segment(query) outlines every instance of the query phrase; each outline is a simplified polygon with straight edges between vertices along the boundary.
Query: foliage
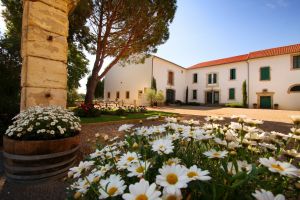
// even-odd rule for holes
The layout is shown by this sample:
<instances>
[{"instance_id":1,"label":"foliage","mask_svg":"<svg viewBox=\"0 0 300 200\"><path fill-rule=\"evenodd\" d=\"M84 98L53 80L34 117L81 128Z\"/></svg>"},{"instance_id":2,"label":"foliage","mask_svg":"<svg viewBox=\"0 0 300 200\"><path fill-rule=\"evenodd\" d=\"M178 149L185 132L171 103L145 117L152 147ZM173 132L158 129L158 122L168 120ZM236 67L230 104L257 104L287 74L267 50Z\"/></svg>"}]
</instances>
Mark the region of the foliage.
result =
<instances>
[{"instance_id":1,"label":"foliage","mask_svg":"<svg viewBox=\"0 0 300 200\"><path fill-rule=\"evenodd\" d=\"M9 126L5 134L9 137L19 140L47 140L63 138L70 137L78 134L81 129L80 119L75 116L74 117L74 113L60 107L55 106L51 106L43 107L36 106L27 109L16 116L12 119L14 120L13 125Z\"/></svg>"},{"instance_id":2,"label":"foliage","mask_svg":"<svg viewBox=\"0 0 300 200\"><path fill-rule=\"evenodd\" d=\"M185 98L185 103L188 104L189 103L188 100L188 95L189 89L188 91L188 87L187 85Z\"/></svg>"},{"instance_id":3,"label":"foliage","mask_svg":"<svg viewBox=\"0 0 300 200\"><path fill-rule=\"evenodd\" d=\"M71 89L71 90L69 89L67 93L67 105L68 107L75 106L76 101L80 100L81 96L77 93L76 89Z\"/></svg>"},{"instance_id":4,"label":"foliage","mask_svg":"<svg viewBox=\"0 0 300 200\"><path fill-rule=\"evenodd\" d=\"M96 56L91 78L88 82L85 103L92 103L96 86L99 80L101 80L110 69L119 61L134 62L136 63L144 60L145 56L142 56L157 51L156 47L166 42L169 36L168 26L173 20L176 9L176 0L163 1L157 0L150 1L144 0L125 0L121 1L117 0L108 1L104 0L94 0L92 6L92 15L89 19L90 32L94 37L93 44L95 44L95 52ZM105 58L111 58L111 61L103 72L99 75L98 75L103 66Z\"/></svg>"},{"instance_id":5,"label":"foliage","mask_svg":"<svg viewBox=\"0 0 300 200\"><path fill-rule=\"evenodd\" d=\"M73 110L76 116L81 117L97 117L101 115L101 111L97 108L96 108L94 104L83 104L85 103L82 104L78 107Z\"/></svg>"},{"instance_id":6,"label":"foliage","mask_svg":"<svg viewBox=\"0 0 300 200\"><path fill-rule=\"evenodd\" d=\"M167 199L171 196L175 199L251 199L266 195L266 190L276 194L284 194L287 199L297 199L299 192L296 186L299 176L299 169L293 165L297 163L296 159L299 149L293 150L287 150L292 146L299 148L299 134L300 116L294 116L295 126L288 135L275 132L266 132L258 128L262 121L249 119L244 116L232 116L237 120L224 125L218 124L224 118L218 117L208 117L204 119L208 122L200 126L200 121L186 120L178 123L176 118L166 118L166 124L148 127L135 127L126 123L118 129L126 135L124 141L117 138L109 140L106 146L99 145L95 152L90 154L86 160L81 162L78 167L72 167L67 175L73 180L69 190L69 198L98 199L129 199L130 194L134 200L140 195L149 199L149 195L156 191L156 199ZM146 191L150 184L152 189L150 194ZM147 186L142 187L141 182L148 182ZM139 189L133 191L133 187L140 185Z\"/></svg>"},{"instance_id":7,"label":"foliage","mask_svg":"<svg viewBox=\"0 0 300 200\"><path fill-rule=\"evenodd\" d=\"M156 105L159 103L163 103L165 99L163 92L164 91L159 90L161 91L158 91L158 92L153 89L148 89L146 92L147 101L149 101L151 106Z\"/></svg>"},{"instance_id":8,"label":"foliage","mask_svg":"<svg viewBox=\"0 0 300 200\"><path fill-rule=\"evenodd\" d=\"M248 99L247 94L247 86L246 79L243 83L242 88L243 102L243 107L247 107L247 97Z\"/></svg>"},{"instance_id":9,"label":"foliage","mask_svg":"<svg viewBox=\"0 0 300 200\"><path fill-rule=\"evenodd\" d=\"M104 98L104 88L105 80L103 79L104 80L100 80L97 84L95 91L95 98Z\"/></svg>"},{"instance_id":10,"label":"foliage","mask_svg":"<svg viewBox=\"0 0 300 200\"><path fill-rule=\"evenodd\" d=\"M245 106L241 103L235 102L231 103L226 103L225 106L227 107L238 108L242 108Z\"/></svg>"},{"instance_id":11,"label":"foliage","mask_svg":"<svg viewBox=\"0 0 300 200\"><path fill-rule=\"evenodd\" d=\"M201 104L197 102L188 102L187 105L194 106L200 106Z\"/></svg>"}]
</instances>

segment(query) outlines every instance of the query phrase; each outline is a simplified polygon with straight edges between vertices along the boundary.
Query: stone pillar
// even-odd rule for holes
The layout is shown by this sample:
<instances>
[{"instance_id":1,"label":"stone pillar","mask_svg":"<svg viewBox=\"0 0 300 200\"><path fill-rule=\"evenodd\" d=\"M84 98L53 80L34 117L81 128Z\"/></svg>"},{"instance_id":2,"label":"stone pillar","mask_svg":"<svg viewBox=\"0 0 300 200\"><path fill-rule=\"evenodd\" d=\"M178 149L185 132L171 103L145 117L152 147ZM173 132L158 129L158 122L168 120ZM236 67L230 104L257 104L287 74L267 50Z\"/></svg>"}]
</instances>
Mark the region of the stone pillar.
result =
<instances>
[{"instance_id":1,"label":"stone pillar","mask_svg":"<svg viewBox=\"0 0 300 200\"><path fill-rule=\"evenodd\" d=\"M38 105L59 105L65 107L66 105L67 93L67 54L68 46L67 42L68 30L68 14L75 6L77 0L23 0L22 38L21 57L22 55L21 94L21 110L25 109L31 106Z\"/></svg>"}]
</instances>

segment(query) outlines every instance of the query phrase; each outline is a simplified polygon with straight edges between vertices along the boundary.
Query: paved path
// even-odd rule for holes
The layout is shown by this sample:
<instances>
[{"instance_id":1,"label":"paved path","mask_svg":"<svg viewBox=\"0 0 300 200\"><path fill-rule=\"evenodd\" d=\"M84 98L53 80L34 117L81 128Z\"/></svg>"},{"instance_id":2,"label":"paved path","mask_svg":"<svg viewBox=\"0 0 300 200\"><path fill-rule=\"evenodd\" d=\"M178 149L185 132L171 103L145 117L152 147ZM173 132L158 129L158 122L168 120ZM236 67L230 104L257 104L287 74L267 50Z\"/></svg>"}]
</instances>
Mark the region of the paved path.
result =
<instances>
[{"instance_id":1,"label":"paved path","mask_svg":"<svg viewBox=\"0 0 300 200\"><path fill-rule=\"evenodd\" d=\"M177 106L175 107L171 107L151 108L148 109L152 110L156 110L176 113L190 115L196 115L203 116L216 115L226 117L230 117L233 115L247 115L248 117L265 121L281 122L286 123L292 123L292 122L289 116L294 115L300 115L300 111L278 110L256 109L235 108L221 107L214 107L192 106Z\"/></svg>"}]
</instances>

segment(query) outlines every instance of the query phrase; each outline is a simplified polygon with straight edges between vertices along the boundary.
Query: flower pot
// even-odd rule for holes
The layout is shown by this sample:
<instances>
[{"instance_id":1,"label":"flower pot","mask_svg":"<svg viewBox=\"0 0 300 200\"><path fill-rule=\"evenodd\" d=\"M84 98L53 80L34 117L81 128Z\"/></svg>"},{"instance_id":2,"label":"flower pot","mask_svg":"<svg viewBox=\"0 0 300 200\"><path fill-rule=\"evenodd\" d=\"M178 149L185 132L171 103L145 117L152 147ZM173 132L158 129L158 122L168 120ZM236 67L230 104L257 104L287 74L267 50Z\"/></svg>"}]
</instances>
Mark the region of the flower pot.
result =
<instances>
[{"instance_id":1,"label":"flower pot","mask_svg":"<svg viewBox=\"0 0 300 200\"><path fill-rule=\"evenodd\" d=\"M5 136L4 135L3 142L3 149L4 163L5 173L8 179L19 182L33 182L49 180L51 178L57 178L63 176L74 163L76 159L78 150L80 145L79 135L75 135L77 136L62 139L52 140L23 141L11 139Z\"/></svg>"},{"instance_id":2,"label":"flower pot","mask_svg":"<svg viewBox=\"0 0 300 200\"><path fill-rule=\"evenodd\" d=\"M277 110L279 109L279 104L274 104L274 109Z\"/></svg>"},{"instance_id":3,"label":"flower pot","mask_svg":"<svg viewBox=\"0 0 300 200\"><path fill-rule=\"evenodd\" d=\"M255 109L257 109L257 104L255 102L253 105L254 110Z\"/></svg>"}]
</instances>

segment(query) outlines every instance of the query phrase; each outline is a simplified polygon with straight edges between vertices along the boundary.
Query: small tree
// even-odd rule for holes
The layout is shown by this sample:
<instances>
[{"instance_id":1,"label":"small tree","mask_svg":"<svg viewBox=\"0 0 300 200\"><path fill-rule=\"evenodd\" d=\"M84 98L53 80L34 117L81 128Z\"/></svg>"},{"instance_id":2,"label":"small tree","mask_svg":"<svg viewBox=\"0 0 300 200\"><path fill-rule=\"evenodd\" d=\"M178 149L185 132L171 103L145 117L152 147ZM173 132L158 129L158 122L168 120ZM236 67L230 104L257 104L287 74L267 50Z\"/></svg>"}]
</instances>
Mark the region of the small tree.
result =
<instances>
[{"instance_id":1,"label":"small tree","mask_svg":"<svg viewBox=\"0 0 300 200\"><path fill-rule=\"evenodd\" d=\"M242 87L243 101L243 107L247 107L247 86L246 79L243 83Z\"/></svg>"},{"instance_id":2,"label":"small tree","mask_svg":"<svg viewBox=\"0 0 300 200\"><path fill-rule=\"evenodd\" d=\"M153 90L157 91L156 80L153 76L152 79L151 89L155 89Z\"/></svg>"},{"instance_id":3,"label":"small tree","mask_svg":"<svg viewBox=\"0 0 300 200\"><path fill-rule=\"evenodd\" d=\"M188 104L188 87L187 85L186 92L186 104Z\"/></svg>"},{"instance_id":4,"label":"small tree","mask_svg":"<svg viewBox=\"0 0 300 200\"><path fill-rule=\"evenodd\" d=\"M161 90L157 92L155 96L155 101L159 104L163 103L165 100L165 96L164 98L163 90L162 92Z\"/></svg>"},{"instance_id":5,"label":"small tree","mask_svg":"<svg viewBox=\"0 0 300 200\"><path fill-rule=\"evenodd\" d=\"M152 107L155 101L156 93L157 92L153 89L149 89L146 91L147 101L151 102L150 103L151 108Z\"/></svg>"}]
</instances>

